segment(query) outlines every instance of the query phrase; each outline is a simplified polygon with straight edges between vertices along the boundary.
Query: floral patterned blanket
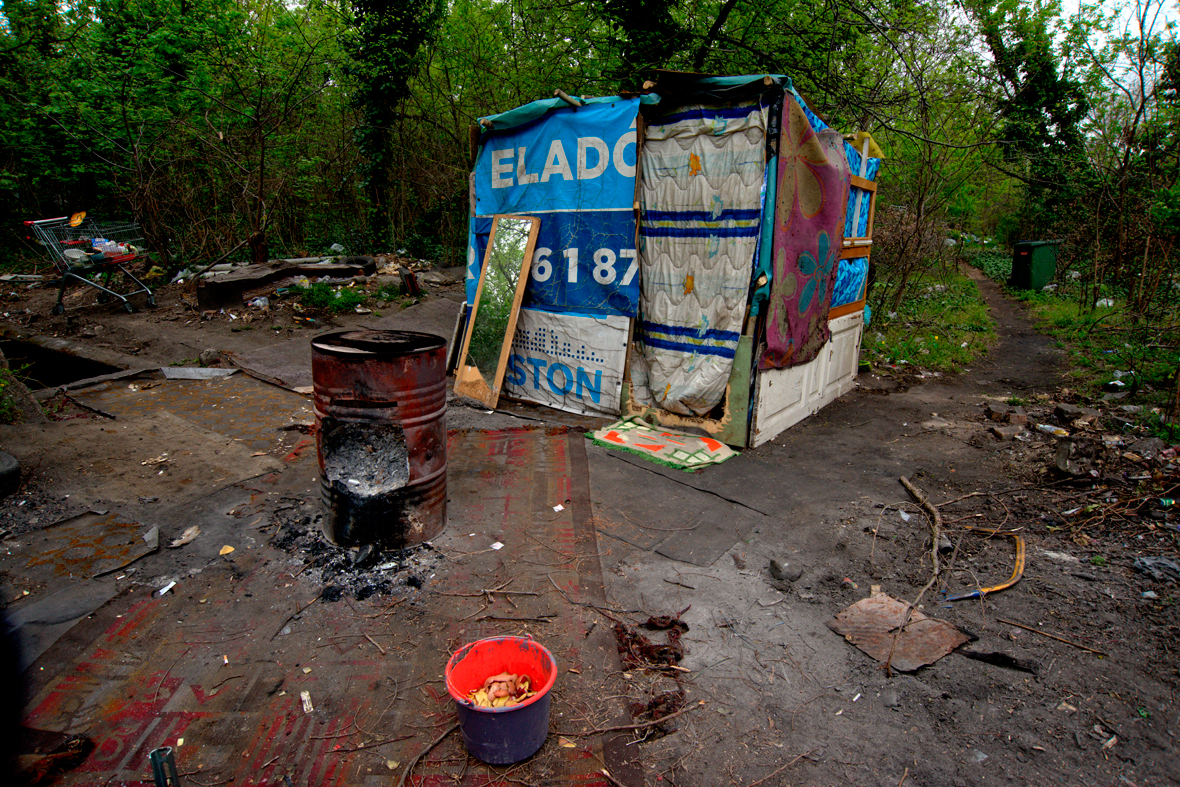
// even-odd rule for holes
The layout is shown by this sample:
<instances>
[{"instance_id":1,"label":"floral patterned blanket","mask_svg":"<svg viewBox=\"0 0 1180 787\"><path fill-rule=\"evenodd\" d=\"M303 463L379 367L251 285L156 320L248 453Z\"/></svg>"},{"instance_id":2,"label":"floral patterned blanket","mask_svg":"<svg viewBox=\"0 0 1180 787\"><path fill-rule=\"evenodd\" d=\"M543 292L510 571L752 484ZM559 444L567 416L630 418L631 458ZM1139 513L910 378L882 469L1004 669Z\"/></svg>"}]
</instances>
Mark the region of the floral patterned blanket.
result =
<instances>
[{"instance_id":1,"label":"floral patterned blanket","mask_svg":"<svg viewBox=\"0 0 1180 787\"><path fill-rule=\"evenodd\" d=\"M827 321L839 254L843 242L850 176L841 135L830 129L815 132L799 102L789 93L784 100L778 166L776 221L773 237L773 272L766 324L767 347L758 361L761 369L786 367L811 361L830 337Z\"/></svg>"}]
</instances>

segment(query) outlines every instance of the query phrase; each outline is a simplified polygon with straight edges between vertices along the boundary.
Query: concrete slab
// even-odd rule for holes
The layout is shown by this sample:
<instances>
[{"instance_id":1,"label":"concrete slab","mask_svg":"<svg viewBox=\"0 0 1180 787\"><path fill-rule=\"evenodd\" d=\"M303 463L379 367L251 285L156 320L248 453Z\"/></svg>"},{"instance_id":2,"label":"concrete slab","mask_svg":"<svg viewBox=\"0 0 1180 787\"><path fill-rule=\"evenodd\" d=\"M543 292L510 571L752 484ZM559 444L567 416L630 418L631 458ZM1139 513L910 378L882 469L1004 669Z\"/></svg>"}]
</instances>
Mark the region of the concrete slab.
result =
<instances>
[{"instance_id":1,"label":"concrete slab","mask_svg":"<svg viewBox=\"0 0 1180 787\"><path fill-rule=\"evenodd\" d=\"M766 516L725 499L711 492L696 489L685 481L697 476L629 457L624 453L592 445L589 450L597 530L643 550L652 550L669 558L701 566L711 565L737 541L748 536L755 528L768 523Z\"/></svg>"}]
</instances>

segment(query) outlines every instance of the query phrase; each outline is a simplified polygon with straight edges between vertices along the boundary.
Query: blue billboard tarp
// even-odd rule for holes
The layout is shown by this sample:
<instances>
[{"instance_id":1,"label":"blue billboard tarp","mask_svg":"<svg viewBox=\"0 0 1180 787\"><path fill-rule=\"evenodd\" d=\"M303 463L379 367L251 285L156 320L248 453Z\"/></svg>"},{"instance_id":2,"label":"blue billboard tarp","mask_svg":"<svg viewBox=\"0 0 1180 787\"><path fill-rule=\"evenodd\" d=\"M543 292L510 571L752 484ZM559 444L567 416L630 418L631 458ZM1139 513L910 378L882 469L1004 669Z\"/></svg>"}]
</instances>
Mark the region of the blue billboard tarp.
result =
<instances>
[{"instance_id":1,"label":"blue billboard tarp","mask_svg":"<svg viewBox=\"0 0 1180 787\"><path fill-rule=\"evenodd\" d=\"M469 239L467 297L471 303L494 214L521 214L539 217L541 223L524 307L560 312L636 316L639 292L633 207L636 170L636 121L640 99L618 99L581 106L551 109L540 117L504 131L485 131L474 172L476 216L472 218Z\"/></svg>"}]
</instances>

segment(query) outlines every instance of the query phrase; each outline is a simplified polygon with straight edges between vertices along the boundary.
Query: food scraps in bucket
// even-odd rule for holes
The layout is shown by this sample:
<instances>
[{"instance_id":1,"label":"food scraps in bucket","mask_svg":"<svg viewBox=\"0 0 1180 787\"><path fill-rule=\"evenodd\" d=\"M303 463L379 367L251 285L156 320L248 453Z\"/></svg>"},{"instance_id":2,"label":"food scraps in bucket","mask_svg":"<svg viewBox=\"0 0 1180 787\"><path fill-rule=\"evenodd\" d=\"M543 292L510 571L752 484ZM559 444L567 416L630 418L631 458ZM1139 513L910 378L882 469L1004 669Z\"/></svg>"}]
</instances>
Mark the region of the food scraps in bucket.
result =
<instances>
[{"instance_id":1,"label":"food scraps in bucket","mask_svg":"<svg viewBox=\"0 0 1180 787\"><path fill-rule=\"evenodd\" d=\"M467 694L467 699L476 706L488 708L512 707L535 695L536 691L530 689L530 678L526 675L509 674L505 672L488 677L484 682L482 688L472 690Z\"/></svg>"}]
</instances>

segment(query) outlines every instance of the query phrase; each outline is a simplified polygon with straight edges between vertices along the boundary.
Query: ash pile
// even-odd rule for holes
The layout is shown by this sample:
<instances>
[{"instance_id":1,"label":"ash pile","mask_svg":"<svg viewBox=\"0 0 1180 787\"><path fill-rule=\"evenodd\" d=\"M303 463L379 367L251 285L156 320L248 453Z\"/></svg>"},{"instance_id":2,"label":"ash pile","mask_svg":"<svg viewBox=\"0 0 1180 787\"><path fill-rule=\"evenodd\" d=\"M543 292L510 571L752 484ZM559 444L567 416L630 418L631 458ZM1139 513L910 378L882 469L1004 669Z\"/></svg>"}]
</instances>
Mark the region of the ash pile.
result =
<instances>
[{"instance_id":1,"label":"ash pile","mask_svg":"<svg viewBox=\"0 0 1180 787\"><path fill-rule=\"evenodd\" d=\"M371 545L354 548L339 547L329 542L322 533L323 513L308 513L307 507L301 504L279 508L274 515L275 534L268 543L271 547L287 552L304 565L295 574L309 572L324 585L320 596L325 601L335 602L347 596L360 600L375 596L415 594L432 576L443 557L427 543L398 550L382 551Z\"/></svg>"}]
</instances>

